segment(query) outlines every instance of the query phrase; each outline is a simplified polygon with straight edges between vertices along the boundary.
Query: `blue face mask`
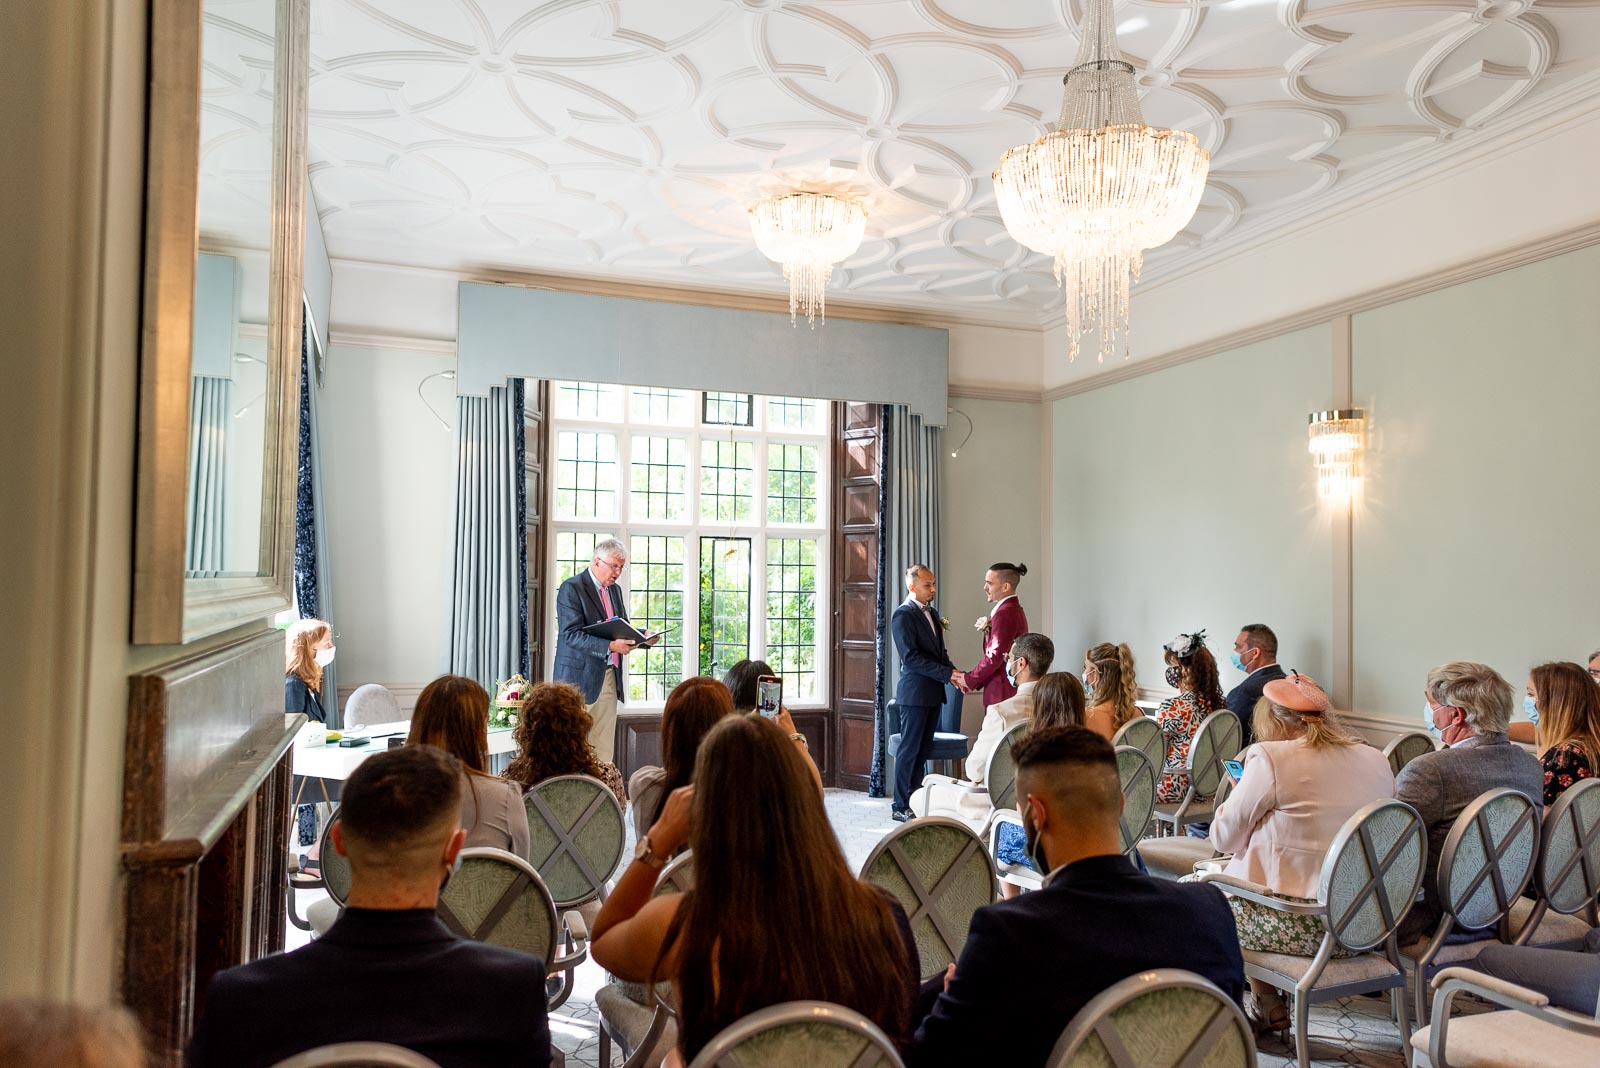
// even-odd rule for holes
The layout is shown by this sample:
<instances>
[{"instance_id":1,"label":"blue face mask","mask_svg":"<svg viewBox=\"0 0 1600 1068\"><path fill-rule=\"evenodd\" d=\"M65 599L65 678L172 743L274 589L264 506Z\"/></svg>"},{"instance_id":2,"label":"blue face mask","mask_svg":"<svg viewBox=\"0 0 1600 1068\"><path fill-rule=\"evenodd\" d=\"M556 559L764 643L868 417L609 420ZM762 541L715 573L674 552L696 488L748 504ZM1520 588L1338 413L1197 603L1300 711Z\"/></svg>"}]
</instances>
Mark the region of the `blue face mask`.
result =
<instances>
[{"instance_id":1,"label":"blue face mask","mask_svg":"<svg viewBox=\"0 0 1600 1068\"><path fill-rule=\"evenodd\" d=\"M1535 696L1525 694L1523 702L1524 710L1529 719L1536 728L1539 724L1540 718Z\"/></svg>"},{"instance_id":2,"label":"blue face mask","mask_svg":"<svg viewBox=\"0 0 1600 1068\"><path fill-rule=\"evenodd\" d=\"M1233 651L1230 657L1233 667L1237 670L1248 673L1248 670L1242 660L1241 654L1237 651Z\"/></svg>"},{"instance_id":3,"label":"blue face mask","mask_svg":"<svg viewBox=\"0 0 1600 1068\"><path fill-rule=\"evenodd\" d=\"M1430 732L1436 735L1440 734L1439 728L1435 724L1432 706L1425 700L1423 708L1423 720L1426 727Z\"/></svg>"},{"instance_id":4,"label":"blue face mask","mask_svg":"<svg viewBox=\"0 0 1600 1068\"><path fill-rule=\"evenodd\" d=\"M1017 685L1017 676L1014 667L1015 661L1008 661L1005 665L1004 672L1008 684L1014 687Z\"/></svg>"}]
</instances>

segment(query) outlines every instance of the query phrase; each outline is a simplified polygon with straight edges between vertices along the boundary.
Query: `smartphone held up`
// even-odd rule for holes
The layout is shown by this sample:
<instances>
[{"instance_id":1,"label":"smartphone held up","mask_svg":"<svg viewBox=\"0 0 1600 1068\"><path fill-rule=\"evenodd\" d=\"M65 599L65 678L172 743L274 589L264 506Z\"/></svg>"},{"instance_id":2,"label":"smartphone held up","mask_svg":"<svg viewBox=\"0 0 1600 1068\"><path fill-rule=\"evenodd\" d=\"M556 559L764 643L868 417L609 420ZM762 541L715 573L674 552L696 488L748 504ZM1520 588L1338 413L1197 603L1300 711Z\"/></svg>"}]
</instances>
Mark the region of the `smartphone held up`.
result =
<instances>
[{"instance_id":1,"label":"smartphone held up","mask_svg":"<svg viewBox=\"0 0 1600 1068\"><path fill-rule=\"evenodd\" d=\"M756 709L762 716L772 719L777 717L782 704L782 679L775 676L762 676L758 678Z\"/></svg>"}]
</instances>

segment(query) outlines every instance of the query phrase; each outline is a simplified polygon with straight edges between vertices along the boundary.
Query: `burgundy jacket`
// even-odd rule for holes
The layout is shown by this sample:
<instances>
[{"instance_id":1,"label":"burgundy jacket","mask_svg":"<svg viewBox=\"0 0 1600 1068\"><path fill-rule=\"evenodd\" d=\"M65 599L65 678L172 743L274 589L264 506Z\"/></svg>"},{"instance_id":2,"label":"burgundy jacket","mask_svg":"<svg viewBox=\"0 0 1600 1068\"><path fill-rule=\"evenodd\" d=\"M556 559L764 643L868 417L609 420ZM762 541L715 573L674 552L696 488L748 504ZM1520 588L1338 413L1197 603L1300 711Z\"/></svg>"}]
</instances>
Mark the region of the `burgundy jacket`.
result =
<instances>
[{"instance_id":1,"label":"burgundy jacket","mask_svg":"<svg viewBox=\"0 0 1600 1068\"><path fill-rule=\"evenodd\" d=\"M1027 619L1018 599L1013 596L994 612L988 629L984 632L981 658L976 666L965 672L968 687L975 690L982 689L984 707L1012 698L1016 692L1015 687L1007 682L1005 674L1005 657L1015 639L1028 631Z\"/></svg>"}]
</instances>

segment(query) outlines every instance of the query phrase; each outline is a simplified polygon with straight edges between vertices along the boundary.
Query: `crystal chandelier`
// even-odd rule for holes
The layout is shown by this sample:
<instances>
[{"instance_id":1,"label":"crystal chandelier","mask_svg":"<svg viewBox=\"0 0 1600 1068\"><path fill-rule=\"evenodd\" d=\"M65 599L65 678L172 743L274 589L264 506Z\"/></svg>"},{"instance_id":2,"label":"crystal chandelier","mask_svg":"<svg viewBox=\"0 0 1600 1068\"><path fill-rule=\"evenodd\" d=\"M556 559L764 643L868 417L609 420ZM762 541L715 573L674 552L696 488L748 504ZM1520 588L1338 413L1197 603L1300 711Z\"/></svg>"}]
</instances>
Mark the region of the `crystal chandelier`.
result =
<instances>
[{"instance_id":1,"label":"crystal chandelier","mask_svg":"<svg viewBox=\"0 0 1600 1068\"><path fill-rule=\"evenodd\" d=\"M856 252L863 238L866 215L859 203L824 194L800 192L761 200L748 210L756 245L765 256L782 265L784 278L789 284L791 323L803 308L813 328L819 314L825 322L825 289L835 265Z\"/></svg>"},{"instance_id":2,"label":"crystal chandelier","mask_svg":"<svg viewBox=\"0 0 1600 1068\"><path fill-rule=\"evenodd\" d=\"M1365 414L1363 409L1340 409L1313 413L1309 416L1308 451L1312 454L1317 474L1318 496L1329 499L1346 500L1358 494L1360 489L1359 458L1363 445Z\"/></svg>"},{"instance_id":3,"label":"crystal chandelier","mask_svg":"<svg viewBox=\"0 0 1600 1068\"><path fill-rule=\"evenodd\" d=\"M1055 278L1065 291L1071 362L1078 355L1082 334L1097 327L1101 362L1118 329L1127 330L1130 285L1138 279L1144 250L1169 242L1193 216L1205 184L1210 156L1190 133L1146 127L1133 82L1133 67L1120 55L1112 12L1113 0L1089 0L1076 64L1067 72L1059 128L1034 142L1009 149L993 173L998 207L1008 231L1020 244L1053 258Z\"/></svg>"}]
</instances>

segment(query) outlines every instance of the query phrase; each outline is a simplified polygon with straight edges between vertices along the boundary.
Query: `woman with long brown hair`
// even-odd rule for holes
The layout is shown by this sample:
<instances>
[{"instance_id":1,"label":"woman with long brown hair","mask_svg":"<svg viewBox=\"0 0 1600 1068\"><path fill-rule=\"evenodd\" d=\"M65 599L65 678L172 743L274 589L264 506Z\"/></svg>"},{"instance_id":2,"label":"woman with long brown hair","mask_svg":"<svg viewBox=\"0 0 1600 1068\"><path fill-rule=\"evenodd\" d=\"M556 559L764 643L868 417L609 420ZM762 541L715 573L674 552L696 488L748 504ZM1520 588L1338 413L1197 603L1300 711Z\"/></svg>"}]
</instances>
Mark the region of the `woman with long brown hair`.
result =
<instances>
[{"instance_id":1,"label":"woman with long brown hair","mask_svg":"<svg viewBox=\"0 0 1600 1068\"><path fill-rule=\"evenodd\" d=\"M316 619L301 619L292 624L285 632L286 671L285 676L285 711L289 713L305 713L312 722L325 723L327 718L322 698L323 667L334 660L335 647L329 623Z\"/></svg>"},{"instance_id":2,"label":"woman with long brown hair","mask_svg":"<svg viewBox=\"0 0 1600 1068\"><path fill-rule=\"evenodd\" d=\"M1083 684L1076 676L1068 672L1052 672L1043 676L1033 689L1033 717L1030 733L1054 727L1084 727L1085 701Z\"/></svg>"},{"instance_id":3,"label":"woman with long brown hair","mask_svg":"<svg viewBox=\"0 0 1600 1068\"><path fill-rule=\"evenodd\" d=\"M750 716L723 718L701 744L692 786L675 790L595 921L591 951L596 962L628 981L673 981L679 1012L679 1054L686 1064L723 1028L761 1008L788 1001L814 999L841 1004L864 1014L901 1045L908 1039L919 968L911 933L902 908L884 891L855 879L833 832L807 759L773 720ZM695 888L687 893L650 897L663 858L685 843L694 851Z\"/></svg>"},{"instance_id":4,"label":"woman with long brown hair","mask_svg":"<svg viewBox=\"0 0 1600 1068\"><path fill-rule=\"evenodd\" d=\"M1600 686L1595 686L1585 666L1568 662L1549 662L1533 668L1527 684L1525 706L1536 720L1536 743L1543 768L1543 803L1547 808L1568 788L1583 779L1594 777L1600 768Z\"/></svg>"},{"instance_id":5,"label":"woman with long brown hair","mask_svg":"<svg viewBox=\"0 0 1600 1068\"><path fill-rule=\"evenodd\" d=\"M516 784L491 775L488 769L488 730L489 694L477 681L458 675L444 675L430 682L419 695L413 713L407 745L429 744L455 756L462 763L463 775L461 826L467 830L466 847L491 847L506 850L526 859L529 850L530 834L521 791Z\"/></svg>"},{"instance_id":6,"label":"woman with long brown hair","mask_svg":"<svg viewBox=\"0 0 1600 1068\"><path fill-rule=\"evenodd\" d=\"M1189 748L1194 735L1205 718L1224 704L1216 663L1205 643L1204 629L1189 634L1181 634L1163 647L1166 664L1165 681L1179 694L1162 702L1156 717L1166 740L1166 754L1157 788L1157 801L1163 804L1180 801L1188 787L1187 762Z\"/></svg>"},{"instance_id":7,"label":"woman with long brown hair","mask_svg":"<svg viewBox=\"0 0 1600 1068\"><path fill-rule=\"evenodd\" d=\"M1091 701L1085 715L1085 725L1109 740L1123 725L1143 714L1136 704L1138 695L1133 655L1128 645L1105 642L1092 647L1085 652L1084 682Z\"/></svg>"},{"instance_id":8,"label":"woman with long brown hair","mask_svg":"<svg viewBox=\"0 0 1600 1068\"><path fill-rule=\"evenodd\" d=\"M670 692L663 708L661 737L663 765L640 767L630 778L627 792L634 805L635 834L642 837L656 822L664 801L674 790L689 784L692 778L700 745L710 730L724 717L734 714L735 708L729 687L709 676L687 678Z\"/></svg>"},{"instance_id":9,"label":"woman with long brown hair","mask_svg":"<svg viewBox=\"0 0 1600 1068\"><path fill-rule=\"evenodd\" d=\"M533 686L521 705L513 735L518 751L503 774L503 778L516 782L524 791L549 778L565 775L586 775L603 781L625 810L627 799L620 773L614 764L600 761L588 739L593 722L581 693L575 686L565 683L541 682Z\"/></svg>"}]
</instances>

